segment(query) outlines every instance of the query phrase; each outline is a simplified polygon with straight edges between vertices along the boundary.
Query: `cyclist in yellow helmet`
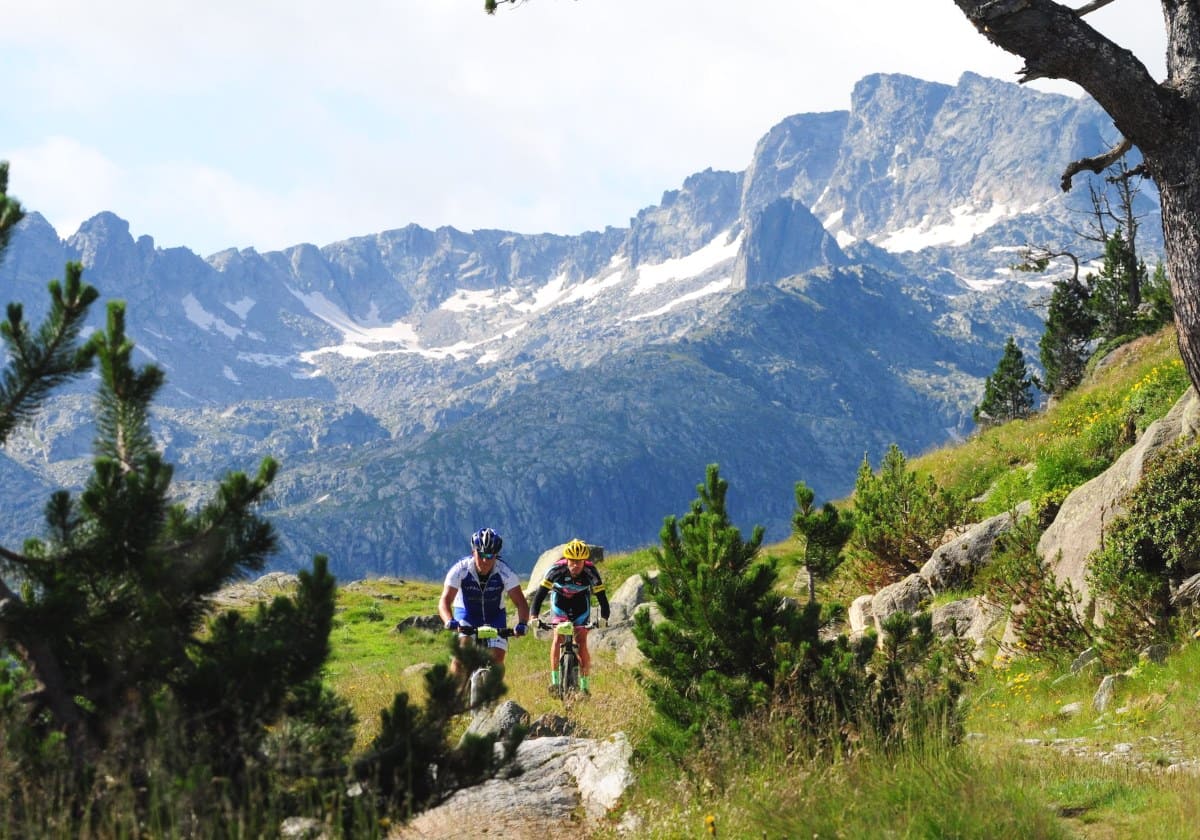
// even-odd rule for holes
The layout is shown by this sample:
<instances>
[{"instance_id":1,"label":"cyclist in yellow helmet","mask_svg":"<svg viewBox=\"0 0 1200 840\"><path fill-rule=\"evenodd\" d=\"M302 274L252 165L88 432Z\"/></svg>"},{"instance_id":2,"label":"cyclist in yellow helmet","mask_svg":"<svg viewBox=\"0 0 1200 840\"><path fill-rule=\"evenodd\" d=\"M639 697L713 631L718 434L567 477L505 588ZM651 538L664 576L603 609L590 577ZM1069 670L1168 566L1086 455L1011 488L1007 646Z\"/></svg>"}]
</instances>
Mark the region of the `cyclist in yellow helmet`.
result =
<instances>
[{"instance_id":1,"label":"cyclist in yellow helmet","mask_svg":"<svg viewBox=\"0 0 1200 840\"><path fill-rule=\"evenodd\" d=\"M587 644L588 626L591 619L591 595L595 595L600 608L600 618L607 620L611 611L600 574L590 559L590 547L581 540L573 539L563 548L563 557L548 570L535 595L531 607L531 614L536 617L547 595L551 595L549 621L555 624L570 620L575 626L575 637L578 647L582 690L588 693L590 676L590 655ZM562 637L554 633L550 655L552 688L558 687L559 676L558 665Z\"/></svg>"}]
</instances>

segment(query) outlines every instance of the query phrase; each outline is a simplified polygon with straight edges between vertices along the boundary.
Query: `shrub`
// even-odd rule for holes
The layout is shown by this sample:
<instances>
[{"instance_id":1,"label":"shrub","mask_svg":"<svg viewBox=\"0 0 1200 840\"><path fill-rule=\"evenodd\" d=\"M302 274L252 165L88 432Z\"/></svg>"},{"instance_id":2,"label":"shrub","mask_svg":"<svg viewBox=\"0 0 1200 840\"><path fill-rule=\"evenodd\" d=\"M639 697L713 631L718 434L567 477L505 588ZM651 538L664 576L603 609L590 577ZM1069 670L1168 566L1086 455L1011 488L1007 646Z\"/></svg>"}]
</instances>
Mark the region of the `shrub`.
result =
<instances>
[{"instance_id":1,"label":"shrub","mask_svg":"<svg viewBox=\"0 0 1200 840\"><path fill-rule=\"evenodd\" d=\"M1022 518L1015 527L998 538L991 564L979 573L979 583L988 598L1009 610L1020 653L1053 659L1075 656L1092 641L1092 631L1077 615L1078 599L1069 583L1061 585L1057 583L1050 568L1036 551L1041 529L1038 516Z\"/></svg>"},{"instance_id":2,"label":"shrub","mask_svg":"<svg viewBox=\"0 0 1200 840\"><path fill-rule=\"evenodd\" d=\"M1030 479L1030 488L1032 496L1051 494L1064 490L1068 491L1084 483L1102 472L1108 464L1106 460L1086 453L1078 441L1067 439L1045 448L1039 455Z\"/></svg>"},{"instance_id":3,"label":"shrub","mask_svg":"<svg viewBox=\"0 0 1200 840\"><path fill-rule=\"evenodd\" d=\"M655 626L643 610L635 618L635 635L652 671L642 676L651 699L666 725L656 734L659 743L678 755L712 735L736 731L741 720L761 714L791 721L812 742L840 752L868 734L872 743L892 744L935 731L957 732L945 723L958 719L955 704L965 667L962 659L932 635L930 616L890 618L883 644L877 648L874 633L854 640L825 636L822 605L813 599L800 607L784 604L774 591L775 565L755 561L762 529L746 543L725 514L726 485L713 465L690 512L680 519L667 518L659 551L658 604L666 621Z\"/></svg>"},{"instance_id":4,"label":"shrub","mask_svg":"<svg viewBox=\"0 0 1200 840\"><path fill-rule=\"evenodd\" d=\"M1174 446L1151 464L1127 500L1127 512L1112 523L1104 546L1089 559L1089 582L1104 613L1103 641L1117 651L1132 651L1149 642L1169 640L1176 611L1171 602L1171 592L1185 579L1200 570L1200 445Z\"/></svg>"},{"instance_id":5,"label":"shrub","mask_svg":"<svg viewBox=\"0 0 1200 840\"><path fill-rule=\"evenodd\" d=\"M892 444L883 458L878 474L874 473L865 457L859 469L854 492L855 531L853 542L893 579L917 572L932 553L947 528L959 523L965 504L953 494L944 490L931 478L908 469L905 457L897 445Z\"/></svg>"}]
</instances>

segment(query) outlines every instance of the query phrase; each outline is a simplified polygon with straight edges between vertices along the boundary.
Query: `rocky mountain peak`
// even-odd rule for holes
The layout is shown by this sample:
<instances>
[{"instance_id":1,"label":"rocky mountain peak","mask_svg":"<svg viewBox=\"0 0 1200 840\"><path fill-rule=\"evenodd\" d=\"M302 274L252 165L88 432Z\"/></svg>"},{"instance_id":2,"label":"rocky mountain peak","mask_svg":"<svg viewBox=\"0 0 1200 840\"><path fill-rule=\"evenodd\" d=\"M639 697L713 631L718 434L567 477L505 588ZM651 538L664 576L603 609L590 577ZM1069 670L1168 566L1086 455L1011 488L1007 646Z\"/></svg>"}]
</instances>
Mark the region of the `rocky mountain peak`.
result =
<instances>
[{"instance_id":1,"label":"rocky mountain peak","mask_svg":"<svg viewBox=\"0 0 1200 840\"><path fill-rule=\"evenodd\" d=\"M575 534L617 550L652 543L665 515L687 509L695 483L715 461L732 484L731 515L740 523L765 525L772 540L789 534L794 482L803 479L826 499L848 493L864 454L876 460L891 442L916 452L969 430L971 410L1009 335L1033 358L1041 324L1028 287L1010 277L1011 250L1027 242L1074 236L1057 173L1072 158L1097 151L1110 124L1097 106L967 74L955 87L881 73L856 85L849 111L791 115L763 135L743 172L699 171L622 226L570 236L408 226L325 245L300 244L279 251L225 250L204 261L186 249L159 249L111 213L99 213L64 243L32 214L19 228L0 271L0 281L24 302L45 301L45 284L68 259L85 259L88 280L107 297L127 300L129 331L146 360L162 366L168 379L155 413L155 431L185 488L196 488L231 469L253 470L264 454L282 462L272 513L285 548L279 568L303 567L314 552L328 553L339 578L386 574L437 577L470 532L484 524L501 530L511 562L523 569L545 548ZM0 506L0 539L19 546L51 489L79 486L87 472L89 400L66 392L0 456L0 472L19 481Z\"/></svg>"}]
</instances>

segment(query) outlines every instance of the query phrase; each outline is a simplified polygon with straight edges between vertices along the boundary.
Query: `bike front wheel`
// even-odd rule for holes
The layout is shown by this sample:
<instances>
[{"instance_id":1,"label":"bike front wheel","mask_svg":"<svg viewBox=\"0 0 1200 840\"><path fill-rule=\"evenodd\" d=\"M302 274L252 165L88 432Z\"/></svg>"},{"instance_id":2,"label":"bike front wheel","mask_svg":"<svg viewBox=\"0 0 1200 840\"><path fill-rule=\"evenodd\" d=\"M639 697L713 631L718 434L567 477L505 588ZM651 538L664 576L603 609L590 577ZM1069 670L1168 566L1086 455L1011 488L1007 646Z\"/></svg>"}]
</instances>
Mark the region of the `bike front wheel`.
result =
<instances>
[{"instance_id":1,"label":"bike front wheel","mask_svg":"<svg viewBox=\"0 0 1200 840\"><path fill-rule=\"evenodd\" d=\"M560 683L564 695L570 692L576 692L579 688L579 664L576 656L572 653L564 653L560 659L559 667Z\"/></svg>"},{"instance_id":2,"label":"bike front wheel","mask_svg":"<svg viewBox=\"0 0 1200 840\"><path fill-rule=\"evenodd\" d=\"M475 670L469 677L469 705L473 709L484 703L488 696L489 692L490 667L485 666Z\"/></svg>"}]
</instances>

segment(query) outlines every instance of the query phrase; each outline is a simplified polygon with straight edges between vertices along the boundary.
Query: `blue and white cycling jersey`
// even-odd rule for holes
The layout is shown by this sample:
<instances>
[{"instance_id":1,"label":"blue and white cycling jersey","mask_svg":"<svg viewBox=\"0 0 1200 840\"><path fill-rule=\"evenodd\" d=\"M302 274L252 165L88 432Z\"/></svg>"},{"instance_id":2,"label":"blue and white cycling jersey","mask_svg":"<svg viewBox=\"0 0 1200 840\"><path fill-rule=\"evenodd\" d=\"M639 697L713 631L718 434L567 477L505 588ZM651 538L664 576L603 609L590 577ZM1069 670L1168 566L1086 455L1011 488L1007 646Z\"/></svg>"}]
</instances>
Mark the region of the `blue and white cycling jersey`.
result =
<instances>
[{"instance_id":1,"label":"blue and white cycling jersey","mask_svg":"<svg viewBox=\"0 0 1200 840\"><path fill-rule=\"evenodd\" d=\"M486 579L481 581L473 556L467 556L453 565L445 578L445 586L452 587L458 590L452 606L454 618L460 622L476 626L486 624L497 627L506 627L506 611L503 605L506 592L521 585L518 576L502 559L497 558L493 569Z\"/></svg>"}]
</instances>

